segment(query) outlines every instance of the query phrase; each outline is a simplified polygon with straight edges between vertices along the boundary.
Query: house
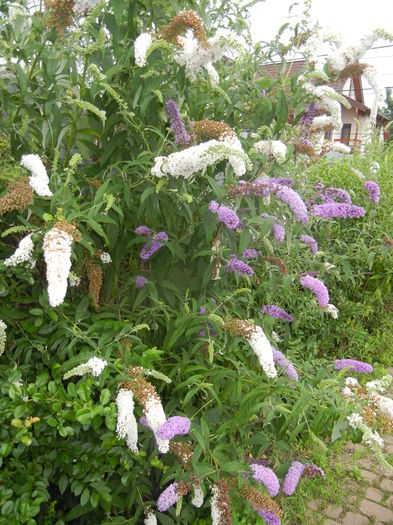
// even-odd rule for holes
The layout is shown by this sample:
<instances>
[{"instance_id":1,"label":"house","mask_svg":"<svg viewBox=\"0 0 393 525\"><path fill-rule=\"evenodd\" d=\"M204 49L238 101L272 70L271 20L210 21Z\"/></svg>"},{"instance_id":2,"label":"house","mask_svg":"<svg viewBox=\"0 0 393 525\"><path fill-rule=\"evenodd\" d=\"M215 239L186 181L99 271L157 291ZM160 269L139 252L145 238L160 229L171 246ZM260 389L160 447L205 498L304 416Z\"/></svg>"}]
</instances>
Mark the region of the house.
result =
<instances>
[{"instance_id":1,"label":"house","mask_svg":"<svg viewBox=\"0 0 393 525\"><path fill-rule=\"evenodd\" d=\"M362 86L362 76L354 75L346 80L337 80L329 82L327 85L331 87L337 92L343 95L350 104L349 110L341 104L341 112L342 126L341 130L334 130L326 132L325 137L330 140L341 142L349 146L353 149L361 142L362 135L365 131L371 111L371 109L365 105ZM261 65L258 72L258 77L268 77L278 80L282 66L281 62ZM305 60L289 61L283 74L288 74L288 78L306 71L306 64ZM388 119L378 112L377 117L377 128L383 129L384 137L386 141L389 137L389 132L385 128L388 123Z\"/></svg>"}]
</instances>

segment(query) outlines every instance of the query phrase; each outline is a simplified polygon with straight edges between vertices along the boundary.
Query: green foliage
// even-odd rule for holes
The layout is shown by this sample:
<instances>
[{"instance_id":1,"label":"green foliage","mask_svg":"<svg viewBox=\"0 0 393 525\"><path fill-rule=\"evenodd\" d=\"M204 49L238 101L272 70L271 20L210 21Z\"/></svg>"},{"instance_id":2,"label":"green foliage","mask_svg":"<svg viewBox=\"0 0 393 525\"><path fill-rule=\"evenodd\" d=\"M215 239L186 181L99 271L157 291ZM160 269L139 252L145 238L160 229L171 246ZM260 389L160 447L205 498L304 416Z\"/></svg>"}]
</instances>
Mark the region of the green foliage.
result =
<instances>
[{"instance_id":1,"label":"green foliage","mask_svg":"<svg viewBox=\"0 0 393 525\"><path fill-rule=\"evenodd\" d=\"M7 184L26 174L19 164L22 154L38 153L47 167L53 198L33 197L27 208L2 215L1 262L13 253L22 237L32 232L35 265L0 266L1 319L7 324L7 348L1 357L0 440L0 523L54 524L77 523L142 523L144 508L154 507L161 490L172 481L189 480L190 470L201 480L206 496L217 479L234 477L240 486L249 470L246 458L265 458L282 479L303 440L310 440L320 450L343 435L348 408L340 395L342 378L333 371L334 357L352 356L391 365L386 349L391 344L392 249L383 238L393 239L391 216L393 196L387 175L393 167L393 149L353 160L353 165L367 174L372 160L380 161L381 205L373 205L348 165L321 160L310 165L295 157L291 145L283 166L255 152L250 134L241 143L253 162L245 178L253 181L262 171L274 176L294 175L296 188L306 201L314 192L315 181L352 190L355 203L366 207L366 217L357 221L311 221L307 227L296 222L288 207L272 195L270 204L260 196L228 197L228 187L238 181L225 160L188 179L156 178L150 173L156 157L177 151L169 127L165 101L174 99L187 120L222 120L237 132L255 131L259 138L296 138L299 129L287 122L290 114L298 121L309 98L284 69L278 79L255 78L259 64L273 52L275 44L239 53L238 60L217 63L221 86L213 88L203 74L193 83L173 58L173 45L155 45L144 68L135 66L133 45L141 31L157 30L183 8L198 10L210 37L220 25L247 36L245 11L234 2L140 0L114 0L103 2L60 34L48 26L48 15L39 11L32 15L29 32L9 23L6 4L0 2L1 53L7 64L0 72L0 98L4 116L0 124L1 198L8 193ZM149 379L160 395L166 416L183 415L191 419L191 435L178 440L191 441L195 447L189 471L172 454L158 455L152 433L139 425L139 455L132 453L116 435L116 393L132 365L151 370ZM57 223L74 224L81 236L72 246L72 273L82 279L79 287L69 287L64 303L55 309L49 305L42 245L44 235ZM272 341L273 331L281 337L280 349L292 360L301 378L295 385L281 372L276 380L267 378L245 338L231 335L224 327L228 318L253 319ZM341 314L333 320L298 283L305 271L319 272ZM197 510L185 495L179 517L174 509L156 515L162 525L210 523L208 504ZM232 253L240 256L245 248L256 247L262 256L251 263L255 273L251 279L223 271ZM168 234L168 241L145 263L139 254L147 239L134 233L140 224ZM245 226L240 230L227 230L207 207L212 199L235 208ZM96 355L109 363L101 375L64 378L64 374ZM261 523L249 505L234 497L235 523ZM262 305L275 303L295 316L291 325L261 314ZM264 212L278 216L286 224L286 242L275 244L271 220L261 219ZM104 275L97 308L90 302L92 284L88 278L91 265ZM299 240L302 233L312 234L320 245L315 256ZM288 271L285 275L265 257L281 258ZM148 284L137 289L136 275L146 276ZM113 262L102 265L100 253L108 251ZM216 266L221 264L220 279L211 279ZM144 413L138 402L134 411L138 419Z\"/></svg>"}]
</instances>

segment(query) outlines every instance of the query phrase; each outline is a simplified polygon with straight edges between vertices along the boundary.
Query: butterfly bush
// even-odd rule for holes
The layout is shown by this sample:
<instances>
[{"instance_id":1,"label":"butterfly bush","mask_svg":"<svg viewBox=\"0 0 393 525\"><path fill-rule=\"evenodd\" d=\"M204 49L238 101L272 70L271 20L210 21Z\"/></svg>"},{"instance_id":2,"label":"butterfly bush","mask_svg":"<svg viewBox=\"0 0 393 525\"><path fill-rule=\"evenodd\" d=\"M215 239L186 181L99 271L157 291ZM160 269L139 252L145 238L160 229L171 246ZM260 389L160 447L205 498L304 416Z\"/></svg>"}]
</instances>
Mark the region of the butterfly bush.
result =
<instances>
[{"instance_id":1,"label":"butterfly bush","mask_svg":"<svg viewBox=\"0 0 393 525\"><path fill-rule=\"evenodd\" d=\"M280 188L280 185L278 191L275 192L275 196L287 205L294 214L297 221L307 223L309 222L309 219L307 209L303 201L298 193L291 188L285 186Z\"/></svg>"},{"instance_id":2,"label":"butterfly bush","mask_svg":"<svg viewBox=\"0 0 393 525\"><path fill-rule=\"evenodd\" d=\"M39 196L44 197L50 197L53 195L49 187L49 179L47 174L46 169L41 159L38 155L34 154L22 155L20 164L29 171L31 172L31 176L29 178L29 182L31 187Z\"/></svg>"},{"instance_id":3,"label":"butterfly bush","mask_svg":"<svg viewBox=\"0 0 393 525\"><path fill-rule=\"evenodd\" d=\"M54 227L45 234L43 245L44 257L47 267L47 274L49 304L54 307L60 305L64 300L67 291L68 277L71 266L71 248L73 240L71 235L59 227Z\"/></svg>"},{"instance_id":4,"label":"butterfly bush","mask_svg":"<svg viewBox=\"0 0 393 525\"><path fill-rule=\"evenodd\" d=\"M369 199L374 202L378 203L380 199L380 189L377 183L376 183L372 181L366 181L364 185L365 191L366 189L369 195Z\"/></svg>"},{"instance_id":5,"label":"butterfly bush","mask_svg":"<svg viewBox=\"0 0 393 525\"><path fill-rule=\"evenodd\" d=\"M275 159L278 164L281 164L285 162L287 151L287 146L283 142L275 140L262 140L254 143L254 148L259 152L267 156L271 155Z\"/></svg>"},{"instance_id":6,"label":"butterfly bush","mask_svg":"<svg viewBox=\"0 0 393 525\"><path fill-rule=\"evenodd\" d=\"M273 378L277 376L277 372L274 365L273 354L272 348L265 334L260 326L255 326L247 338L247 340L257 357L261 366L265 372L268 377Z\"/></svg>"},{"instance_id":7,"label":"butterfly bush","mask_svg":"<svg viewBox=\"0 0 393 525\"><path fill-rule=\"evenodd\" d=\"M4 322L4 321L0 319L0 356L4 353L6 341L6 330L7 326Z\"/></svg>"},{"instance_id":8,"label":"butterfly bush","mask_svg":"<svg viewBox=\"0 0 393 525\"><path fill-rule=\"evenodd\" d=\"M275 473L269 468L256 464L252 464L250 467L253 473L253 479L258 482L262 484L266 489L269 495L273 497L277 495L279 491L280 487L279 481Z\"/></svg>"},{"instance_id":9,"label":"butterfly bush","mask_svg":"<svg viewBox=\"0 0 393 525\"><path fill-rule=\"evenodd\" d=\"M238 275L243 275L251 277L254 273L253 269L243 261L242 261L235 256L236 255L231 255L228 263L225 267L225 271L229 273L234 272Z\"/></svg>"},{"instance_id":10,"label":"butterfly bush","mask_svg":"<svg viewBox=\"0 0 393 525\"><path fill-rule=\"evenodd\" d=\"M138 67L145 67L147 58L147 53L153 42L152 34L147 33L141 33L136 39L134 43L134 54L135 62Z\"/></svg>"},{"instance_id":11,"label":"butterfly bush","mask_svg":"<svg viewBox=\"0 0 393 525\"><path fill-rule=\"evenodd\" d=\"M236 213L225 205L220 205L215 201L211 201L209 205L209 209L212 213L216 213L218 216L218 221L224 223L228 229L235 229L240 225L240 220Z\"/></svg>"},{"instance_id":12,"label":"butterfly bush","mask_svg":"<svg viewBox=\"0 0 393 525\"><path fill-rule=\"evenodd\" d=\"M291 465L284 479L283 483L282 490L286 495L290 496L294 493L302 475L304 467L303 464L295 460Z\"/></svg>"},{"instance_id":13,"label":"butterfly bush","mask_svg":"<svg viewBox=\"0 0 393 525\"><path fill-rule=\"evenodd\" d=\"M337 218L359 218L365 216L365 209L359 206L343 203L330 202L323 204L313 206L310 212L312 216L328 219Z\"/></svg>"},{"instance_id":14,"label":"butterfly bush","mask_svg":"<svg viewBox=\"0 0 393 525\"><path fill-rule=\"evenodd\" d=\"M293 317L284 310L276 305L268 304L269 305L264 305L261 310L262 313L266 313L270 316L278 319L282 319L286 321L291 322L293 321Z\"/></svg>"},{"instance_id":15,"label":"butterfly bush","mask_svg":"<svg viewBox=\"0 0 393 525\"><path fill-rule=\"evenodd\" d=\"M352 359L336 359L334 368L337 370L341 370L345 368L349 368L349 370L358 372L359 373L372 373L373 369L372 365L364 362Z\"/></svg>"},{"instance_id":16,"label":"butterfly bush","mask_svg":"<svg viewBox=\"0 0 393 525\"><path fill-rule=\"evenodd\" d=\"M29 234L20 241L18 247L12 256L11 256L4 261L4 266L16 266L20 264L26 263L30 263L30 267L34 265L34 261L32 260L32 256L34 248L34 244L31 238L32 234Z\"/></svg>"},{"instance_id":17,"label":"butterfly bush","mask_svg":"<svg viewBox=\"0 0 393 525\"><path fill-rule=\"evenodd\" d=\"M83 375L90 372L93 376L98 377L102 372L108 363L104 360L95 356L94 356L87 361L87 362L82 364L75 367L64 375L62 379L67 379L73 376L78 375Z\"/></svg>"},{"instance_id":18,"label":"butterfly bush","mask_svg":"<svg viewBox=\"0 0 393 525\"><path fill-rule=\"evenodd\" d=\"M185 435L189 433L191 422L187 417L177 416L173 416L167 420L158 428L157 432L157 436L163 439L171 440L177 435Z\"/></svg>"},{"instance_id":19,"label":"butterfly bush","mask_svg":"<svg viewBox=\"0 0 393 525\"><path fill-rule=\"evenodd\" d=\"M152 511L149 511L145 518L144 519L144 525L157 525L157 519L155 515Z\"/></svg>"},{"instance_id":20,"label":"butterfly bush","mask_svg":"<svg viewBox=\"0 0 393 525\"><path fill-rule=\"evenodd\" d=\"M180 497L180 495L177 491L178 483L174 482L167 487L165 489L160 495L157 501L157 508L160 512L164 512L172 506L176 504Z\"/></svg>"},{"instance_id":21,"label":"butterfly bush","mask_svg":"<svg viewBox=\"0 0 393 525\"><path fill-rule=\"evenodd\" d=\"M203 505L204 499L204 495L203 491L199 482L194 482L192 486L194 495L191 501L192 505L198 508L199 508Z\"/></svg>"},{"instance_id":22,"label":"butterfly bush","mask_svg":"<svg viewBox=\"0 0 393 525\"><path fill-rule=\"evenodd\" d=\"M318 250L318 245L316 240L312 237L308 235L302 235L301 238L301 242L308 245L310 249L311 253L316 253Z\"/></svg>"},{"instance_id":23,"label":"butterfly bush","mask_svg":"<svg viewBox=\"0 0 393 525\"><path fill-rule=\"evenodd\" d=\"M134 397L131 390L120 389L117 395L116 400L117 411L118 411L116 432L119 439L126 439L126 443L129 449L136 454L138 453L138 433L137 422L134 413Z\"/></svg>"},{"instance_id":24,"label":"butterfly bush","mask_svg":"<svg viewBox=\"0 0 393 525\"><path fill-rule=\"evenodd\" d=\"M288 379L298 381L298 375L296 370L293 365L286 357L283 353L276 349L277 348L272 347L273 359L274 363L284 370Z\"/></svg>"},{"instance_id":25,"label":"butterfly bush","mask_svg":"<svg viewBox=\"0 0 393 525\"><path fill-rule=\"evenodd\" d=\"M171 131L175 137L174 144L188 144L191 140L191 136L187 132L184 124L182 120L177 106L175 102L170 98L166 103L168 113L171 126Z\"/></svg>"},{"instance_id":26,"label":"butterfly bush","mask_svg":"<svg viewBox=\"0 0 393 525\"><path fill-rule=\"evenodd\" d=\"M323 282L317 278L313 277L309 275L305 275L300 278L300 283L303 287L308 288L311 292L315 294L319 305L323 308L327 307L329 303L329 294L328 290Z\"/></svg>"},{"instance_id":27,"label":"butterfly bush","mask_svg":"<svg viewBox=\"0 0 393 525\"><path fill-rule=\"evenodd\" d=\"M146 285L148 281L147 280L144 276L137 276L135 280L135 283L137 288L141 288L145 286Z\"/></svg>"}]
</instances>

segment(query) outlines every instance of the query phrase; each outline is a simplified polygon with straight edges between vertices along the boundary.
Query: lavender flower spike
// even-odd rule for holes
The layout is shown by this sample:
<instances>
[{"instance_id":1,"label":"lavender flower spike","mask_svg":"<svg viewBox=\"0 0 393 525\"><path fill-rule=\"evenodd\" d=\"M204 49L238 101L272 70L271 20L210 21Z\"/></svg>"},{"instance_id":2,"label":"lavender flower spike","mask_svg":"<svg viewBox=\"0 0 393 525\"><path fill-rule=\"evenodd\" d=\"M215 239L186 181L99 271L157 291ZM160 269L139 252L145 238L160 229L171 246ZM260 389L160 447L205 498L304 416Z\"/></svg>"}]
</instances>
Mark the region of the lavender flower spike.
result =
<instances>
[{"instance_id":1,"label":"lavender flower spike","mask_svg":"<svg viewBox=\"0 0 393 525\"><path fill-rule=\"evenodd\" d=\"M289 322L292 322L293 318L293 317L284 310L276 305L268 304L269 305L264 305L261 310L261 313L266 313L270 316L278 319L282 319Z\"/></svg>"},{"instance_id":2,"label":"lavender flower spike","mask_svg":"<svg viewBox=\"0 0 393 525\"><path fill-rule=\"evenodd\" d=\"M166 233L164 232L158 232L153 238L151 244L148 242L145 244L141 250L140 255L141 259L146 260L150 258L157 250L163 246L165 246L157 240L162 240L167 241L168 237Z\"/></svg>"},{"instance_id":3,"label":"lavender flower spike","mask_svg":"<svg viewBox=\"0 0 393 525\"><path fill-rule=\"evenodd\" d=\"M281 367L285 372L288 379L291 380L298 381L298 375L296 370L291 362L287 359L283 353L273 347L272 346L273 359L274 363Z\"/></svg>"},{"instance_id":4,"label":"lavender flower spike","mask_svg":"<svg viewBox=\"0 0 393 525\"><path fill-rule=\"evenodd\" d=\"M153 230L144 225L140 225L142 226L138 226L135 230L135 233L138 235L143 235L150 236L153 231Z\"/></svg>"},{"instance_id":5,"label":"lavender flower spike","mask_svg":"<svg viewBox=\"0 0 393 525\"><path fill-rule=\"evenodd\" d=\"M285 227L278 223L274 223L276 224L273 224L272 229L275 240L278 244L282 243L285 239Z\"/></svg>"},{"instance_id":6,"label":"lavender flower spike","mask_svg":"<svg viewBox=\"0 0 393 525\"><path fill-rule=\"evenodd\" d=\"M300 284L304 287L309 289L316 295L319 305L323 308L327 307L329 303L329 293L324 283L320 280L316 278L309 275L305 275L300 278Z\"/></svg>"},{"instance_id":7,"label":"lavender flower spike","mask_svg":"<svg viewBox=\"0 0 393 525\"><path fill-rule=\"evenodd\" d=\"M235 271L238 275L246 275L251 277L254 273L252 268L248 265L239 259L234 255L231 255L230 261L228 263L225 268L226 273L227 272L231 272Z\"/></svg>"},{"instance_id":8,"label":"lavender flower spike","mask_svg":"<svg viewBox=\"0 0 393 525\"><path fill-rule=\"evenodd\" d=\"M314 216L327 219L336 218L359 218L365 215L365 209L361 207L354 205L344 203L330 202L324 204L314 205L311 210L311 215Z\"/></svg>"},{"instance_id":9,"label":"lavender flower spike","mask_svg":"<svg viewBox=\"0 0 393 525\"><path fill-rule=\"evenodd\" d=\"M267 525L280 525L281 523L281 519L276 516L273 512L269 511L255 509L253 510L257 510L258 514L263 518Z\"/></svg>"},{"instance_id":10,"label":"lavender flower spike","mask_svg":"<svg viewBox=\"0 0 393 525\"><path fill-rule=\"evenodd\" d=\"M291 188L282 185L276 193L276 197L289 206L289 207L296 217L297 221L307 223L309 222L309 219L307 209L303 201L298 193Z\"/></svg>"},{"instance_id":11,"label":"lavender flower spike","mask_svg":"<svg viewBox=\"0 0 393 525\"><path fill-rule=\"evenodd\" d=\"M291 496L295 491L303 472L304 466L303 464L297 461L294 461L288 471L285 477L282 490L286 495Z\"/></svg>"},{"instance_id":12,"label":"lavender flower spike","mask_svg":"<svg viewBox=\"0 0 393 525\"><path fill-rule=\"evenodd\" d=\"M376 183L372 181L368 181L364 184L364 188L368 191L370 200L375 202L378 203L380 199L380 189L377 183Z\"/></svg>"},{"instance_id":13,"label":"lavender flower spike","mask_svg":"<svg viewBox=\"0 0 393 525\"><path fill-rule=\"evenodd\" d=\"M158 437L170 440L177 435L185 435L189 433L191 422L187 417L174 416L169 418L165 423L158 428L157 433Z\"/></svg>"},{"instance_id":14,"label":"lavender flower spike","mask_svg":"<svg viewBox=\"0 0 393 525\"><path fill-rule=\"evenodd\" d=\"M334 368L337 370L340 370L347 367L352 371L355 371L359 373L370 373L374 370L373 369L372 365L369 364L364 362L351 359L341 359L343 360L336 359Z\"/></svg>"},{"instance_id":15,"label":"lavender flower spike","mask_svg":"<svg viewBox=\"0 0 393 525\"><path fill-rule=\"evenodd\" d=\"M172 99L168 99L166 103L169 119L171 126L171 131L175 136L175 144L186 144L191 141L191 137L187 132L184 124L181 118L178 108L176 104Z\"/></svg>"},{"instance_id":16,"label":"lavender flower spike","mask_svg":"<svg viewBox=\"0 0 393 525\"><path fill-rule=\"evenodd\" d=\"M312 253L316 253L318 250L318 245L316 240L312 237L308 235L302 235L301 238L301 242L308 245Z\"/></svg>"},{"instance_id":17,"label":"lavender flower spike","mask_svg":"<svg viewBox=\"0 0 393 525\"><path fill-rule=\"evenodd\" d=\"M258 256L258 251L252 248L247 248L243 251L242 256L243 258L248 260L251 259L256 259Z\"/></svg>"},{"instance_id":18,"label":"lavender flower spike","mask_svg":"<svg viewBox=\"0 0 393 525\"><path fill-rule=\"evenodd\" d=\"M161 512L165 512L169 508L175 504L176 504L180 497L181 496L177 493L178 483L174 482L167 487L160 495L157 501L157 509Z\"/></svg>"},{"instance_id":19,"label":"lavender flower spike","mask_svg":"<svg viewBox=\"0 0 393 525\"><path fill-rule=\"evenodd\" d=\"M250 467L253 472L253 478L258 482L262 484L266 489L270 496L274 497L278 494L280 486L279 481L275 473L271 469L261 465L257 464L252 464Z\"/></svg>"}]
</instances>

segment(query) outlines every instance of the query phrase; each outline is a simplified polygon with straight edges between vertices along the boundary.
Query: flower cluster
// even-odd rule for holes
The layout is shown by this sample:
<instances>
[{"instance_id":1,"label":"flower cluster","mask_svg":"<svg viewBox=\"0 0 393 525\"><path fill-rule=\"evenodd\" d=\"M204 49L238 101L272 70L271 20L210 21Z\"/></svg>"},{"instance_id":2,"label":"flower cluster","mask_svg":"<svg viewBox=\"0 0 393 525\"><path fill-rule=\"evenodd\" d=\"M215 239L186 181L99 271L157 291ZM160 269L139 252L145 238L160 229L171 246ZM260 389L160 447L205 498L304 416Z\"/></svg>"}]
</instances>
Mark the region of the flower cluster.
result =
<instances>
[{"instance_id":1,"label":"flower cluster","mask_svg":"<svg viewBox=\"0 0 393 525\"><path fill-rule=\"evenodd\" d=\"M283 242L285 239L285 227L279 223L275 223L272 227L272 231L274 236L275 241L279 244Z\"/></svg>"},{"instance_id":2,"label":"flower cluster","mask_svg":"<svg viewBox=\"0 0 393 525\"><path fill-rule=\"evenodd\" d=\"M200 508L203 504L204 499L204 495L203 491L199 482L194 482L192 486L194 494L191 502L194 507Z\"/></svg>"},{"instance_id":3,"label":"flower cluster","mask_svg":"<svg viewBox=\"0 0 393 525\"><path fill-rule=\"evenodd\" d=\"M138 67L145 67L147 58L147 53L149 49L153 42L152 34L146 33L141 33L136 39L134 43L134 54L135 62Z\"/></svg>"},{"instance_id":4,"label":"flower cluster","mask_svg":"<svg viewBox=\"0 0 393 525\"><path fill-rule=\"evenodd\" d=\"M370 373L373 371L373 367L370 364L352 359L336 359L334 368L337 370L341 370L347 368L352 371L355 371L359 373Z\"/></svg>"},{"instance_id":5,"label":"flower cluster","mask_svg":"<svg viewBox=\"0 0 393 525\"><path fill-rule=\"evenodd\" d=\"M176 504L180 497L180 495L177 491L178 483L174 482L167 486L163 492L160 495L157 501L157 507L160 512L164 512L172 506Z\"/></svg>"},{"instance_id":6,"label":"flower cluster","mask_svg":"<svg viewBox=\"0 0 393 525\"><path fill-rule=\"evenodd\" d=\"M4 321L0 319L0 356L4 353L6 341L6 330L7 326L4 322Z\"/></svg>"},{"instance_id":7,"label":"flower cluster","mask_svg":"<svg viewBox=\"0 0 393 525\"><path fill-rule=\"evenodd\" d=\"M118 414L116 431L119 439L125 439L129 449L136 454L138 453L138 436L137 423L134 414L134 397L132 391L127 389L120 389L116 398L116 403Z\"/></svg>"},{"instance_id":8,"label":"flower cluster","mask_svg":"<svg viewBox=\"0 0 393 525\"><path fill-rule=\"evenodd\" d=\"M307 223L309 222L309 219L307 209L303 201L298 193L291 188L284 186L278 186L278 191L275 192L275 196L287 205L294 214L297 220L297 221Z\"/></svg>"},{"instance_id":9,"label":"flower cluster","mask_svg":"<svg viewBox=\"0 0 393 525\"><path fill-rule=\"evenodd\" d=\"M229 273L234 272L238 275L245 275L250 277L253 276L254 272L252 268L247 264L239 259L234 255L231 255L229 261L225 267L225 271Z\"/></svg>"},{"instance_id":10,"label":"flower cluster","mask_svg":"<svg viewBox=\"0 0 393 525\"><path fill-rule=\"evenodd\" d=\"M315 294L319 305L323 308L327 307L329 303L329 293L325 285L322 281L317 278L313 277L310 275L305 275L300 278L300 283L303 287L308 288L311 292Z\"/></svg>"},{"instance_id":11,"label":"flower cluster","mask_svg":"<svg viewBox=\"0 0 393 525\"><path fill-rule=\"evenodd\" d=\"M169 418L158 428L157 432L157 436L163 439L171 440L177 435L185 435L189 433L191 422L187 417L178 416L174 416Z\"/></svg>"},{"instance_id":12,"label":"flower cluster","mask_svg":"<svg viewBox=\"0 0 393 525\"><path fill-rule=\"evenodd\" d=\"M4 261L4 266L16 266L23 263L29 263L31 267L34 265L34 260L33 262L32 257L34 246L31 236L33 234L29 234L20 241L18 247L12 256L11 256Z\"/></svg>"},{"instance_id":13,"label":"flower cluster","mask_svg":"<svg viewBox=\"0 0 393 525\"><path fill-rule=\"evenodd\" d=\"M232 523L231 504L228 492L229 490L229 483L223 480L216 483L212 488L211 507L211 511L212 525L231 525Z\"/></svg>"},{"instance_id":14,"label":"flower cluster","mask_svg":"<svg viewBox=\"0 0 393 525\"><path fill-rule=\"evenodd\" d=\"M284 310L276 305L268 304L269 305L264 305L261 310L262 313L266 313L270 316L278 319L282 319L289 322L292 322L293 318L293 317Z\"/></svg>"},{"instance_id":15,"label":"flower cluster","mask_svg":"<svg viewBox=\"0 0 393 525\"><path fill-rule=\"evenodd\" d=\"M374 202L378 203L380 199L380 189L377 183L376 183L372 181L366 181L364 185L364 189L368 192L369 196L369 199Z\"/></svg>"},{"instance_id":16,"label":"flower cluster","mask_svg":"<svg viewBox=\"0 0 393 525\"><path fill-rule=\"evenodd\" d=\"M290 467L284 479L282 490L286 495L291 496L295 491L301 477L303 473L304 465L298 461L294 461Z\"/></svg>"},{"instance_id":17,"label":"flower cluster","mask_svg":"<svg viewBox=\"0 0 393 525\"><path fill-rule=\"evenodd\" d=\"M171 154L167 157L163 156L159 156L155 158L155 164L151 171L152 175L159 177L170 175L175 178L182 177L186 179L191 177L194 174L222 160L227 159L232 166L236 176L241 177L251 165L248 157L244 152L240 142L234 134L224 136L219 140L213 139Z\"/></svg>"},{"instance_id":18,"label":"flower cluster","mask_svg":"<svg viewBox=\"0 0 393 525\"><path fill-rule=\"evenodd\" d=\"M218 221L224 223L228 229L235 229L240 225L240 220L236 213L232 210L223 204L219 205L216 201L211 201L209 205L209 209L212 213L216 213L218 216Z\"/></svg>"},{"instance_id":19,"label":"flower cluster","mask_svg":"<svg viewBox=\"0 0 393 525\"><path fill-rule=\"evenodd\" d=\"M37 194L42 197L50 197L53 195L48 185L49 183L49 179L47 174L46 169L39 156L35 154L30 154L26 155L23 155L20 162L21 166L25 168L32 173L29 179L30 185Z\"/></svg>"},{"instance_id":20,"label":"flower cluster","mask_svg":"<svg viewBox=\"0 0 393 525\"><path fill-rule=\"evenodd\" d=\"M47 270L46 274L48 283L48 290L49 304L54 307L60 305L64 300L67 291L68 277L71 266L71 247L73 240L72 236L68 233L58 224L46 233L44 238L43 247L45 261L47 266Z\"/></svg>"},{"instance_id":21,"label":"flower cluster","mask_svg":"<svg viewBox=\"0 0 393 525\"><path fill-rule=\"evenodd\" d=\"M254 259L256 259L258 256L258 251L252 248L247 248L243 251L242 255L243 259L249 260Z\"/></svg>"},{"instance_id":22,"label":"flower cluster","mask_svg":"<svg viewBox=\"0 0 393 525\"><path fill-rule=\"evenodd\" d=\"M278 164L281 164L285 162L287 151L287 147L283 142L275 140L262 140L254 143L254 148L259 152L267 156L271 156L275 159Z\"/></svg>"},{"instance_id":23,"label":"flower cluster","mask_svg":"<svg viewBox=\"0 0 393 525\"><path fill-rule=\"evenodd\" d=\"M288 379L298 381L298 375L296 370L293 365L286 357L283 353L276 349L277 348L272 347L273 359L274 363L284 370Z\"/></svg>"},{"instance_id":24,"label":"flower cluster","mask_svg":"<svg viewBox=\"0 0 393 525\"><path fill-rule=\"evenodd\" d=\"M142 260L147 260L157 251L165 245L161 241L168 241L168 235L164 232L159 232L153 236L152 235L153 231L146 226L140 226L136 228L135 233L138 235L143 235L148 237L148 241L142 248L140 252L140 256ZM141 287L145 285L147 281L144 277L138 276L136 279L136 286Z\"/></svg>"},{"instance_id":25,"label":"flower cluster","mask_svg":"<svg viewBox=\"0 0 393 525\"><path fill-rule=\"evenodd\" d=\"M322 204L313 206L311 210L311 215L314 216L327 219L336 218L359 218L365 216L365 208L350 204L333 202L332 202Z\"/></svg>"},{"instance_id":26,"label":"flower cluster","mask_svg":"<svg viewBox=\"0 0 393 525\"><path fill-rule=\"evenodd\" d=\"M104 360L95 356L94 356L87 361L87 362L82 364L75 367L65 374L64 373L63 379L68 379L73 376L78 375L82 376L87 373L91 373L93 376L98 377L102 372L108 363Z\"/></svg>"},{"instance_id":27,"label":"flower cluster","mask_svg":"<svg viewBox=\"0 0 393 525\"><path fill-rule=\"evenodd\" d=\"M250 467L253 473L253 479L262 484L266 489L269 495L273 497L277 495L279 491L280 487L279 481L275 473L271 469L261 465L257 464L252 464Z\"/></svg>"},{"instance_id":28,"label":"flower cluster","mask_svg":"<svg viewBox=\"0 0 393 525\"><path fill-rule=\"evenodd\" d=\"M157 525L157 519L155 515L152 511L149 511L147 515L145 516L144 521L144 525Z\"/></svg>"},{"instance_id":29,"label":"flower cluster","mask_svg":"<svg viewBox=\"0 0 393 525\"><path fill-rule=\"evenodd\" d=\"M110 254L106 252L102 252L100 255L100 259L103 264L108 264L112 262L112 260Z\"/></svg>"},{"instance_id":30,"label":"flower cluster","mask_svg":"<svg viewBox=\"0 0 393 525\"><path fill-rule=\"evenodd\" d=\"M26 208L29 204L33 197L34 192L29 182L29 177L21 177L13 182L9 184L8 193L1 198L0 199L0 216L10 211L15 210L22 210Z\"/></svg>"},{"instance_id":31,"label":"flower cluster","mask_svg":"<svg viewBox=\"0 0 393 525\"><path fill-rule=\"evenodd\" d=\"M302 235L300 241L301 239L301 242L308 245L312 253L316 253L318 250L318 245L316 240L312 237L308 235Z\"/></svg>"},{"instance_id":32,"label":"flower cluster","mask_svg":"<svg viewBox=\"0 0 393 525\"><path fill-rule=\"evenodd\" d=\"M135 280L135 284L137 288L141 288L145 286L147 283L148 282L146 278L143 276L138 275Z\"/></svg>"},{"instance_id":33,"label":"flower cluster","mask_svg":"<svg viewBox=\"0 0 393 525\"><path fill-rule=\"evenodd\" d=\"M168 99L166 103L169 119L171 126L171 131L175 136L174 144L186 144L191 141L191 137L187 132L184 124L181 118L178 108L176 104L172 99Z\"/></svg>"}]
</instances>

